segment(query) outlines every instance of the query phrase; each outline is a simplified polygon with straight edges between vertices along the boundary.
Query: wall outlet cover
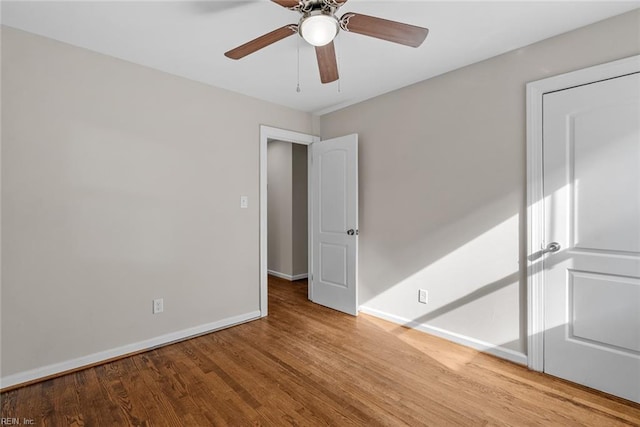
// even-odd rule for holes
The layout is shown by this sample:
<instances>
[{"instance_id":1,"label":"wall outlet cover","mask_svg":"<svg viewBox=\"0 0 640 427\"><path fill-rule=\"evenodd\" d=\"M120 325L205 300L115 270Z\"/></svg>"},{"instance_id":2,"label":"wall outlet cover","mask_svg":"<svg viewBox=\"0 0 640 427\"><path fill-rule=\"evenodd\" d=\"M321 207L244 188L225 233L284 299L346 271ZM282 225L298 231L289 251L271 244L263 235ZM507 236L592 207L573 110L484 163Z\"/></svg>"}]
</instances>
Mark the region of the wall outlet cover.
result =
<instances>
[{"instance_id":1,"label":"wall outlet cover","mask_svg":"<svg viewBox=\"0 0 640 427\"><path fill-rule=\"evenodd\" d=\"M421 303L426 304L428 301L428 291L423 289L420 289L418 295L418 302Z\"/></svg>"},{"instance_id":2,"label":"wall outlet cover","mask_svg":"<svg viewBox=\"0 0 640 427\"><path fill-rule=\"evenodd\" d=\"M161 298L159 299L154 299L153 302L153 314L157 314L163 312L163 299Z\"/></svg>"}]
</instances>

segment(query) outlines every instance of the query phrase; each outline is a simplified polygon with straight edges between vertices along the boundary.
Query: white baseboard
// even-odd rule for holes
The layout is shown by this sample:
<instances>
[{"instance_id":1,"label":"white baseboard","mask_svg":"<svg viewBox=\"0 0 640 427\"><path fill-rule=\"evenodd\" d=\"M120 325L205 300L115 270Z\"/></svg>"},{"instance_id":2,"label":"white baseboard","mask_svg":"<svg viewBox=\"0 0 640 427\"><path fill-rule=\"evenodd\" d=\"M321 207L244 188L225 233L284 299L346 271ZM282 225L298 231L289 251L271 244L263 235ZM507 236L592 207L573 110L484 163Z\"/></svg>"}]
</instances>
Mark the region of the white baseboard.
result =
<instances>
[{"instance_id":1,"label":"white baseboard","mask_svg":"<svg viewBox=\"0 0 640 427\"><path fill-rule=\"evenodd\" d=\"M527 365L527 356L523 353L514 350L499 346L439 328L431 326L375 309L364 306L360 306L360 312L377 317L433 335L437 336L462 345L502 358L521 365Z\"/></svg>"},{"instance_id":2,"label":"white baseboard","mask_svg":"<svg viewBox=\"0 0 640 427\"><path fill-rule=\"evenodd\" d=\"M162 346L229 327L260 318L260 311L255 311L214 322L189 328L131 344L66 361L10 375L0 378L0 390L10 387L70 371L130 354L153 349Z\"/></svg>"},{"instance_id":3,"label":"white baseboard","mask_svg":"<svg viewBox=\"0 0 640 427\"><path fill-rule=\"evenodd\" d=\"M308 274L306 273L295 275L290 275L271 270L268 270L268 274L277 277L287 280L292 281L294 281L308 278Z\"/></svg>"}]
</instances>

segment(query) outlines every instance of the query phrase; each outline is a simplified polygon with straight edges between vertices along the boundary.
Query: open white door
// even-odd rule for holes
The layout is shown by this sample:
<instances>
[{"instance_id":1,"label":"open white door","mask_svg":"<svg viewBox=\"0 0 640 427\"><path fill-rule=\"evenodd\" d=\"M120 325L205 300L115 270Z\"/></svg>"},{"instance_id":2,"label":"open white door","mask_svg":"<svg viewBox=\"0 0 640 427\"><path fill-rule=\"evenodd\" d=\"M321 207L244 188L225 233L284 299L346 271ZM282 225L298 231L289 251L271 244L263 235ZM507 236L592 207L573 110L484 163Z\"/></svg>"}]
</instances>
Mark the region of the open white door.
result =
<instances>
[{"instance_id":1,"label":"open white door","mask_svg":"<svg viewBox=\"0 0 640 427\"><path fill-rule=\"evenodd\" d=\"M358 136L354 134L311 144L311 166L310 179L312 199L311 203L312 255L310 285L310 297L313 302L353 315L358 314L357 265L358 235L358 199L357 156Z\"/></svg>"},{"instance_id":2,"label":"open white door","mask_svg":"<svg viewBox=\"0 0 640 427\"><path fill-rule=\"evenodd\" d=\"M544 372L640 403L640 74L636 73L546 94L543 100L544 205L545 211L544 308Z\"/></svg>"}]
</instances>

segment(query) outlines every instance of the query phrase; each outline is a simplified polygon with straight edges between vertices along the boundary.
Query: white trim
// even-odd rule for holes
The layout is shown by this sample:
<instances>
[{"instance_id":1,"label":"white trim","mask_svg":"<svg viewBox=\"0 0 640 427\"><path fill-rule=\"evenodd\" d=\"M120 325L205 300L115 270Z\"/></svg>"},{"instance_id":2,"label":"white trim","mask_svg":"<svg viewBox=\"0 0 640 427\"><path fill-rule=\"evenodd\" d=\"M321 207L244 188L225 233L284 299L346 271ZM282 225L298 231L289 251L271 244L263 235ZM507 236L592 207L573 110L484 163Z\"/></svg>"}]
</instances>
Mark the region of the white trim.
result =
<instances>
[{"instance_id":1,"label":"white trim","mask_svg":"<svg viewBox=\"0 0 640 427\"><path fill-rule=\"evenodd\" d=\"M544 246L544 206L542 153L543 147L543 126L542 122L543 112L543 94L608 79L640 71L640 55L630 57L537 81L527 84L527 192L528 272L527 276L528 314L528 367L533 370L544 371L544 336L543 273L544 267L542 258L536 255Z\"/></svg>"},{"instance_id":2,"label":"white trim","mask_svg":"<svg viewBox=\"0 0 640 427\"><path fill-rule=\"evenodd\" d=\"M1 389L59 374L130 354L153 349L162 346L212 332L260 318L260 311L254 311L240 315L231 317L214 322L162 335L157 337L108 350L30 370L6 376L0 379L0 385Z\"/></svg>"},{"instance_id":3,"label":"white trim","mask_svg":"<svg viewBox=\"0 0 640 427\"><path fill-rule=\"evenodd\" d=\"M287 280L292 281L294 281L308 278L308 274L306 273L294 275L290 275L272 270L268 270L268 274L277 277Z\"/></svg>"},{"instance_id":4,"label":"white trim","mask_svg":"<svg viewBox=\"0 0 640 427\"><path fill-rule=\"evenodd\" d=\"M307 134L271 127L264 125L260 125L259 167L260 209L259 213L260 219L259 243L260 245L259 257L260 263L259 273L260 291L260 309L261 317L268 316L268 285L267 276L268 272L267 263L267 144L269 140L275 140L307 145L320 141L320 137ZM312 248L311 233L309 233L309 271L313 271L311 262L312 256ZM312 283L309 283L309 293L311 293ZM311 214L309 210L309 223L311 223ZM311 201L311 195L309 191L308 197ZM308 153L309 159L309 164L312 162Z\"/></svg>"},{"instance_id":5,"label":"white trim","mask_svg":"<svg viewBox=\"0 0 640 427\"><path fill-rule=\"evenodd\" d=\"M308 288L307 296L310 301L313 301L313 291L314 287L313 280L313 232L312 234L313 226L313 217L312 204L313 200L312 197L313 191L312 182L313 178L312 174L313 170L313 155L311 147L308 145L307 156L307 190L308 196L307 205L308 225L307 223L308 237ZM316 142L320 141L320 137L316 137Z\"/></svg>"},{"instance_id":6,"label":"white trim","mask_svg":"<svg viewBox=\"0 0 640 427\"><path fill-rule=\"evenodd\" d=\"M544 232L543 176L542 157L542 93L535 85L530 83L527 87L527 217L528 226L527 269L527 296L528 306L527 310L528 340L527 351L529 368L536 371L543 371L543 338L544 324L543 308L542 263L541 259L532 261L530 257L543 248Z\"/></svg>"},{"instance_id":7,"label":"white trim","mask_svg":"<svg viewBox=\"0 0 640 427\"><path fill-rule=\"evenodd\" d=\"M442 338L480 351L518 364L527 365L527 356L523 353L507 348L495 345L479 340L446 330L417 322L412 320L391 314L375 309L364 306L360 306L360 312L386 320Z\"/></svg>"}]
</instances>

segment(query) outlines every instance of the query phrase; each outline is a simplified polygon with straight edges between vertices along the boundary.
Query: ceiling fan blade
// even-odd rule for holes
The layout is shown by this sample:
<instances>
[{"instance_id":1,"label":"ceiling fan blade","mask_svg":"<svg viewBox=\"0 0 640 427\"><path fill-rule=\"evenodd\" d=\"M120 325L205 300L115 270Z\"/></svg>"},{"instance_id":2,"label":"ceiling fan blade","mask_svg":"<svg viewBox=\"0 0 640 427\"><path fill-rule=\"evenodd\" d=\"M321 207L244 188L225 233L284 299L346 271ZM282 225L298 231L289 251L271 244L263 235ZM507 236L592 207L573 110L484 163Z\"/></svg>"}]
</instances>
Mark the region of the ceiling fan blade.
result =
<instances>
[{"instance_id":1,"label":"ceiling fan blade","mask_svg":"<svg viewBox=\"0 0 640 427\"><path fill-rule=\"evenodd\" d=\"M428 29L420 27L361 14L347 13L340 18L340 23L343 30L389 41L412 47L419 47L425 39L429 31Z\"/></svg>"},{"instance_id":2,"label":"ceiling fan blade","mask_svg":"<svg viewBox=\"0 0 640 427\"><path fill-rule=\"evenodd\" d=\"M339 79L334 43L330 42L329 44L315 47L318 64L322 83L330 83Z\"/></svg>"},{"instance_id":3,"label":"ceiling fan blade","mask_svg":"<svg viewBox=\"0 0 640 427\"><path fill-rule=\"evenodd\" d=\"M261 36L223 54L229 58L237 60L268 46L293 34L297 33L297 25L291 24L282 27Z\"/></svg>"},{"instance_id":4,"label":"ceiling fan blade","mask_svg":"<svg viewBox=\"0 0 640 427\"><path fill-rule=\"evenodd\" d=\"M297 0L270 0L273 2L283 7L294 10L298 8L300 6L300 2Z\"/></svg>"}]
</instances>

